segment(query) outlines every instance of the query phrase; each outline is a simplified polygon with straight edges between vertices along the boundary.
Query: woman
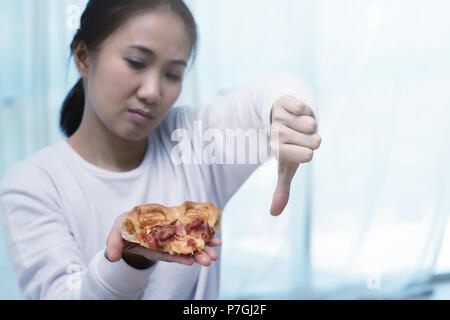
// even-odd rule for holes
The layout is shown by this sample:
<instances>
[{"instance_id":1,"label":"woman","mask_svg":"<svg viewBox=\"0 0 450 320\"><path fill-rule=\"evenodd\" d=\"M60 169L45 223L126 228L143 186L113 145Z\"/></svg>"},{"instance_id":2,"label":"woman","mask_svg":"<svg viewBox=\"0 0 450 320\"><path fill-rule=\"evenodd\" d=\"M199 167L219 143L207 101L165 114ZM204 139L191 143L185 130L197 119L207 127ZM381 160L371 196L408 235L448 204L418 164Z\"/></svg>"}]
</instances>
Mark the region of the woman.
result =
<instances>
[{"instance_id":1,"label":"woman","mask_svg":"<svg viewBox=\"0 0 450 320\"><path fill-rule=\"evenodd\" d=\"M311 161L313 152L321 144L313 111L309 88L296 76L278 74L265 77L253 86L217 99L209 106L200 109L172 108L181 91L185 69L196 48L197 34L195 21L182 0L90 0L81 18L80 28L74 37L71 48L81 78L64 101L61 117L61 127L68 139L56 145L45 148L14 167L3 180L0 192L2 208L2 223L7 247L21 290L26 298L37 299L215 299L218 295L220 244L220 234L210 242L203 252L192 257L171 255L154 251L138 246L131 246L121 238L119 226L123 213L140 204L159 203L168 206L179 205L187 200L214 203L221 209L258 165L212 164L174 164L171 154L174 144L170 134L180 127L192 132L194 119L201 121L204 128L259 128L278 133L279 143L273 137L269 145L279 161L279 178L271 209L273 215L280 214L288 200L290 182L299 163Z\"/></svg>"}]
</instances>

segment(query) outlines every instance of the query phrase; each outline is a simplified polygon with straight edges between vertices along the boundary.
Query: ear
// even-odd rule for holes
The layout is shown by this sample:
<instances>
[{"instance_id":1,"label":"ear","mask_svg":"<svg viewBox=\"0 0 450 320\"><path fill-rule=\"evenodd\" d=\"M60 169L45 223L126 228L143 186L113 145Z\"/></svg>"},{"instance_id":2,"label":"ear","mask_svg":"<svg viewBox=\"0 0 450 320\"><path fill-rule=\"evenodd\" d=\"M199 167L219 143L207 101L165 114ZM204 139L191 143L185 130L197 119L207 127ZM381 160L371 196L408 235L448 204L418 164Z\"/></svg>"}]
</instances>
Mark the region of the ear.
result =
<instances>
[{"instance_id":1,"label":"ear","mask_svg":"<svg viewBox=\"0 0 450 320\"><path fill-rule=\"evenodd\" d=\"M75 41L73 45L72 46L72 50L76 66L81 76L85 79L87 79L88 74L89 60L89 54L88 49L86 45L83 41L79 40L80 41Z\"/></svg>"}]
</instances>

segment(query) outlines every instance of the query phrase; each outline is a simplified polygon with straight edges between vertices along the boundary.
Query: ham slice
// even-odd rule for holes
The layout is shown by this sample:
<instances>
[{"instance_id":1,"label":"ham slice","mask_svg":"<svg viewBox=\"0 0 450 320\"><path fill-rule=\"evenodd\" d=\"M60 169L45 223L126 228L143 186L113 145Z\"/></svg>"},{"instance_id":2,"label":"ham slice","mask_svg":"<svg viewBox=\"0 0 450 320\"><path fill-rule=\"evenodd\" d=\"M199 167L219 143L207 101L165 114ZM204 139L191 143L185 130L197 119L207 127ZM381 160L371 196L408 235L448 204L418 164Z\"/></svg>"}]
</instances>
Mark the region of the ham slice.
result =
<instances>
[{"instance_id":1,"label":"ham slice","mask_svg":"<svg viewBox=\"0 0 450 320\"><path fill-rule=\"evenodd\" d=\"M196 219L195 221L185 226L181 224L176 227L176 221L164 226L155 226L151 228L151 233L145 234L145 238L151 247L155 249L161 249L161 242L166 241L171 241L177 239L177 236L182 236L189 235L195 238L202 238L206 242L210 240L215 233L211 227L209 226L208 222L204 220ZM195 241L192 239L187 239L187 246L195 246Z\"/></svg>"},{"instance_id":2,"label":"ham slice","mask_svg":"<svg viewBox=\"0 0 450 320\"><path fill-rule=\"evenodd\" d=\"M172 237L176 234L176 228L173 226L169 226L171 225L167 226L162 226L154 227L151 232L151 233L156 240L161 241L165 241Z\"/></svg>"},{"instance_id":3,"label":"ham slice","mask_svg":"<svg viewBox=\"0 0 450 320\"><path fill-rule=\"evenodd\" d=\"M190 224L186 226L186 231L188 235L191 235L198 238L200 237L204 239L206 241L210 239L214 235L214 231L212 229L209 225L207 221L196 219L195 221Z\"/></svg>"}]
</instances>

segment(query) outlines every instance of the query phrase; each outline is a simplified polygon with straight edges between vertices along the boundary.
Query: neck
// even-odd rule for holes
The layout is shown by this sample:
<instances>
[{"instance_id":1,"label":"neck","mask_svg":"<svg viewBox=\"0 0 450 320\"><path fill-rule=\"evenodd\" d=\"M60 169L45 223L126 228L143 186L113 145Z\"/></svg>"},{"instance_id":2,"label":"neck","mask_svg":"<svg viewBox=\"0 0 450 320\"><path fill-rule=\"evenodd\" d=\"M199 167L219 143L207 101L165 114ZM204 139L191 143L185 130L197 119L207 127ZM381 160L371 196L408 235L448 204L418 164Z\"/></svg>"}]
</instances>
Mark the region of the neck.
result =
<instances>
[{"instance_id":1,"label":"neck","mask_svg":"<svg viewBox=\"0 0 450 320\"><path fill-rule=\"evenodd\" d=\"M82 157L87 161L99 167L110 171L119 172L124 172L132 170L138 167L141 163L145 155L147 148L147 139L139 141L132 141L126 140L115 135L95 116L91 117L87 116L87 111L84 115L79 128L67 141L72 148Z\"/></svg>"}]
</instances>

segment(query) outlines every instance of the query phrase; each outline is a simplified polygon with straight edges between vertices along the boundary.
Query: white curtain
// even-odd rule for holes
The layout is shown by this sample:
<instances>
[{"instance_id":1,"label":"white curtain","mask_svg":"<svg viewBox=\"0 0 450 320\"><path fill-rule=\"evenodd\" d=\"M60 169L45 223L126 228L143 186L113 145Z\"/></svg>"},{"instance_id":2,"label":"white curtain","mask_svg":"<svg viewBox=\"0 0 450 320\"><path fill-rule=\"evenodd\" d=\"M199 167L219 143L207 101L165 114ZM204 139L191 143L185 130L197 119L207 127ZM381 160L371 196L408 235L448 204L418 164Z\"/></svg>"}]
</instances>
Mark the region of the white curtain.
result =
<instances>
[{"instance_id":1,"label":"white curtain","mask_svg":"<svg viewBox=\"0 0 450 320\"><path fill-rule=\"evenodd\" d=\"M81 11L86 1L54 0L31 1L27 0L12 1L0 0L0 17L3 32L0 42L0 162L0 177L14 163L36 150L61 139L61 135L58 127L60 104L75 80L74 68L68 68L69 46L74 32L72 20L73 12L72 5L77 4Z\"/></svg>"},{"instance_id":2,"label":"white curtain","mask_svg":"<svg viewBox=\"0 0 450 320\"><path fill-rule=\"evenodd\" d=\"M5 172L15 163L39 149L63 139L59 129L59 112L62 101L77 78L74 66L69 69L69 46L73 36L75 27L74 18L84 7L86 1L54 0L20 0L14 1L0 0L0 19L2 34L0 38L0 181L3 177ZM0 299L16 299L21 298L4 246L0 227Z\"/></svg>"},{"instance_id":3,"label":"white curtain","mask_svg":"<svg viewBox=\"0 0 450 320\"><path fill-rule=\"evenodd\" d=\"M256 78L263 73L277 70L293 72L301 76L315 88L318 97L320 130L323 142L311 165L302 166L294 179L291 201L283 216L274 219L268 213L276 181L276 162L269 162L254 174L231 201L225 211L222 289L222 298L341 298L346 299L369 298L402 298L426 292L441 245L449 210L448 198L450 118L450 24L448 18L450 4L447 0L421 1L356 0L280 1L191 1L201 29L202 45L196 72L201 101L207 100L216 94L236 88Z\"/></svg>"},{"instance_id":4,"label":"white curtain","mask_svg":"<svg viewBox=\"0 0 450 320\"><path fill-rule=\"evenodd\" d=\"M275 218L269 215L270 204L276 183L276 161L270 161L256 171L227 205L224 212L221 298L351 299L368 298L402 298L425 292L441 248L449 210L449 177L450 99L450 3L446 0L301 0L213 0L189 0L189 4L198 22L200 33L200 48L196 63L189 72L179 104L199 107L218 95L243 86L272 71L288 71L303 77L315 89L319 108L319 129L323 142L312 163L300 166L291 188L291 200L282 216ZM0 19L4 32L0 42L0 178L12 164L38 149L61 139L58 122L60 104L77 77L73 65L67 70L69 45L73 35L77 7L83 9L86 1L68 0L12 1L0 0ZM0 240L0 298L20 297Z\"/></svg>"}]
</instances>

